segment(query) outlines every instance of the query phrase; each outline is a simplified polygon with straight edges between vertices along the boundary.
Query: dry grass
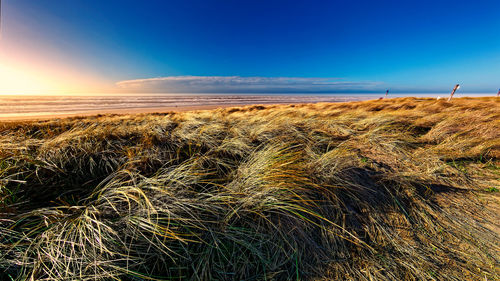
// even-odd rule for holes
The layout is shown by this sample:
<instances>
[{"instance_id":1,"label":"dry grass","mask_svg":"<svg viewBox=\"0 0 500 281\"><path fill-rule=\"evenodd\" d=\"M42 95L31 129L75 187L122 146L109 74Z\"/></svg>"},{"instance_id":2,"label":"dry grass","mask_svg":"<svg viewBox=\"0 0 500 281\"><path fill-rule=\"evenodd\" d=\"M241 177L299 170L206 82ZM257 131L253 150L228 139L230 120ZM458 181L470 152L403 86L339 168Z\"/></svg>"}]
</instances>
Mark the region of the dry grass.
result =
<instances>
[{"instance_id":1,"label":"dry grass","mask_svg":"<svg viewBox=\"0 0 500 281\"><path fill-rule=\"evenodd\" d=\"M455 99L450 103L441 100L401 98L385 100L334 104L255 106L196 112L123 116L114 115L35 122L0 122L0 280L499 280L500 99L491 98Z\"/></svg>"}]
</instances>

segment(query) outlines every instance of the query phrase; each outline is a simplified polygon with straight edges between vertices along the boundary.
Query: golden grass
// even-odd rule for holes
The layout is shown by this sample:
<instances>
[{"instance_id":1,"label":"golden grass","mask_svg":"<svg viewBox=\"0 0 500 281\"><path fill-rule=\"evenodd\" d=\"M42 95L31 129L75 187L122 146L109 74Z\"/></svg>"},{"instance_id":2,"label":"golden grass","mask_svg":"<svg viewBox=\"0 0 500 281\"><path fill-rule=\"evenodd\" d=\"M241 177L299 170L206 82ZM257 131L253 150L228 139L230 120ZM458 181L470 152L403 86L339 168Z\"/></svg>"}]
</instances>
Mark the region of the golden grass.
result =
<instances>
[{"instance_id":1,"label":"golden grass","mask_svg":"<svg viewBox=\"0 0 500 281\"><path fill-rule=\"evenodd\" d=\"M461 98L449 102L431 99L399 98L374 101L328 104L250 106L209 111L121 116L114 115L31 122L0 122L0 280L495 280L499 279L500 98Z\"/></svg>"}]
</instances>

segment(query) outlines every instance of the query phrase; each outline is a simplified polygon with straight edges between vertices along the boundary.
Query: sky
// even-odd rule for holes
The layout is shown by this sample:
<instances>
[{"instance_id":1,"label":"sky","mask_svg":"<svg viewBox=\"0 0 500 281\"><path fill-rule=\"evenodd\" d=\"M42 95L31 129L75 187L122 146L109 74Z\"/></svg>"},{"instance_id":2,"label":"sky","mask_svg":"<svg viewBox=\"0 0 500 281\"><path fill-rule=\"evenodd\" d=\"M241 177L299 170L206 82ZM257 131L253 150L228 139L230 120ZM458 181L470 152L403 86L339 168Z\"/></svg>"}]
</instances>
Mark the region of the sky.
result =
<instances>
[{"instance_id":1,"label":"sky","mask_svg":"<svg viewBox=\"0 0 500 281\"><path fill-rule=\"evenodd\" d=\"M112 0L2 0L0 51L0 94L39 93L142 93L151 92L202 93L232 92L293 93L381 92L388 88L395 92L447 92L458 82L464 92L497 93L500 83L500 0L451 1L445 0L372 1L350 0L335 1L219 0L150 0L146 1Z\"/></svg>"}]
</instances>

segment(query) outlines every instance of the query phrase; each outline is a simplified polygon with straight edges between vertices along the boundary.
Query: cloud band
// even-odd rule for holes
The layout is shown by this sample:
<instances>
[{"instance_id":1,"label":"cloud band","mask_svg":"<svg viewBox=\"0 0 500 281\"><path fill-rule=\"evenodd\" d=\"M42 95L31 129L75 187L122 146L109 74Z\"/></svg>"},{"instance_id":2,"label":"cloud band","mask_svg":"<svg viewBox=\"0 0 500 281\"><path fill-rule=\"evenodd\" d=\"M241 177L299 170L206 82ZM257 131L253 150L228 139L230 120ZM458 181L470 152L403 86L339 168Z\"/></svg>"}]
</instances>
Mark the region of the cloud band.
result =
<instances>
[{"instance_id":1,"label":"cloud band","mask_svg":"<svg viewBox=\"0 0 500 281\"><path fill-rule=\"evenodd\" d=\"M152 78L121 81L115 84L122 90L133 92L154 92L177 93L296 93L347 92L361 92L372 91L381 83L375 82L354 82L348 81L338 78L314 78L292 77L251 77L229 76L168 76L166 77Z\"/></svg>"}]
</instances>

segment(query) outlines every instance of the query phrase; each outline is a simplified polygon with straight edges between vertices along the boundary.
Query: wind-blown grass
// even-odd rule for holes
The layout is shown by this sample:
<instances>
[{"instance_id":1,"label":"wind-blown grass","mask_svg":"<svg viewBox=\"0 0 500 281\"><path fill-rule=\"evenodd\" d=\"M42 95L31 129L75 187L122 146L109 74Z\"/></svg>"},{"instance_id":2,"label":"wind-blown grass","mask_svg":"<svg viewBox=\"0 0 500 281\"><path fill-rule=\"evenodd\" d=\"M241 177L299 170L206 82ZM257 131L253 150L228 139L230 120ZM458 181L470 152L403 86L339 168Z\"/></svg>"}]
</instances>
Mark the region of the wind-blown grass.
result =
<instances>
[{"instance_id":1,"label":"wind-blown grass","mask_svg":"<svg viewBox=\"0 0 500 281\"><path fill-rule=\"evenodd\" d=\"M332 104L257 106L194 112L124 116L114 115L32 122L0 122L0 279L5 280L391 280L495 280L499 278L500 242L499 230L500 136L500 101L494 98L456 99L449 103L441 100L405 98L375 101Z\"/></svg>"}]
</instances>

